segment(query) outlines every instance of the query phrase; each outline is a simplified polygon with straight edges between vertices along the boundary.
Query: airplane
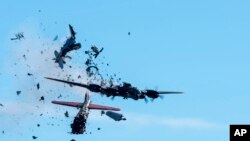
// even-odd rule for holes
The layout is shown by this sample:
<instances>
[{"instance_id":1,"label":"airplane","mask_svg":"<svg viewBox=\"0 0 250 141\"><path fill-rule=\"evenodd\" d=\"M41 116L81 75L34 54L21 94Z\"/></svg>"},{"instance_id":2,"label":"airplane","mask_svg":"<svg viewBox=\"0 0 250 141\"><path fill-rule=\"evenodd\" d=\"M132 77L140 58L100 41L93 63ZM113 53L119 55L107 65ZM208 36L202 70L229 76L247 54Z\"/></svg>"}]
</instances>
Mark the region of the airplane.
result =
<instances>
[{"instance_id":1,"label":"airplane","mask_svg":"<svg viewBox=\"0 0 250 141\"><path fill-rule=\"evenodd\" d=\"M72 102L56 101L52 101L53 104L57 104L60 105L73 107L80 108L79 112L78 113L75 117L72 124L71 125L72 130L72 134L83 134L86 130L86 124L89 113L89 110L101 110L116 111L120 111L120 109L118 108L111 107L94 104L91 103L89 94L87 92L85 95L84 102L82 103L76 102Z\"/></svg>"},{"instance_id":2,"label":"airplane","mask_svg":"<svg viewBox=\"0 0 250 141\"><path fill-rule=\"evenodd\" d=\"M22 40L20 39L24 38L23 32L15 34L15 38L11 38L11 40Z\"/></svg>"},{"instance_id":3,"label":"airplane","mask_svg":"<svg viewBox=\"0 0 250 141\"><path fill-rule=\"evenodd\" d=\"M85 84L74 82L67 81L53 78L45 77L47 79L51 80L65 83L71 85L82 87L87 89L92 92L99 93L100 93L107 96L108 97L112 96L112 98L116 97L117 96L124 97L122 98L126 99L130 98L135 100L144 99L146 103L148 102L147 97L153 99L159 98L161 94L181 94L184 92L166 91L147 90L140 90L135 87L134 87L129 83L125 83L124 81L123 85L117 85L109 87L104 87L97 84Z\"/></svg>"},{"instance_id":4,"label":"airplane","mask_svg":"<svg viewBox=\"0 0 250 141\"><path fill-rule=\"evenodd\" d=\"M66 41L61 49L60 52L59 52L55 50L54 52L55 58L52 60L55 60L56 63L58 63L60 68L63 69L63 64L65 64L64 58L68 58L71 59L71 57L70 56L66 56L68 52L73 51L71 50L76 50L81 48L81 44L80 43L76 43L75 38L76 40L75 34L76 36L76 32L72 29L74 28L69 24L69 28L71 35Z\"/></svg>"}]
</instances>

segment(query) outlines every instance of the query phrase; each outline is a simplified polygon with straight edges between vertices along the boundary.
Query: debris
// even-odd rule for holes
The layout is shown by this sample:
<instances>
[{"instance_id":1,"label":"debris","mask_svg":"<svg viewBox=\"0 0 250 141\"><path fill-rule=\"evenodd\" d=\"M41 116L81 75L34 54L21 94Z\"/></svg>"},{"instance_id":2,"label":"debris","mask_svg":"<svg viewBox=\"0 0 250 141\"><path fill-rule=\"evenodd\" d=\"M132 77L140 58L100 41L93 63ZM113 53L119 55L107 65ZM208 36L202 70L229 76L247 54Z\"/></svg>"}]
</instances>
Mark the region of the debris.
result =
<instances>
[{"instance_id":1,"label":"debris","mask_svg":"<svg viewBox=\"0 0 250 141\"><path fill-rule=\"evenodd\" d=\"M16 34L15 33L15 38L11 38L11 40L22 40L20 39L24 38L23 32L21 32Z\"/></svg>"},{"instance_id":2,"label":"debris","mask_svg":"<svg viewBox=\"0 0 250 141\"><path fill-rule=\"evenodd\" d=\"M99 74L99 72L98 71L100 70L96 66L89 66L86 68L87 75L90 77L93 76L94 74ZM94 72L94 70L93 69L97 70ZM92 68L94 68L92 69ZM96 72L96 73L95 73Z\"/></svg>"},{"instance_id":3,"label":"debris","mask_svg":"<svg viewBox=\"0 0 250 141\"><path fill-rule=\"evenodd\" d=\"M97 128L97 130L100 130L102 128Z\"/></svg>"},{"instance_id":4,"label":"debris","mask_svg":"<svg viewBox=\"0 0 250 141\"><path fill-rule=\"evenodd\" d=\"M106 114L106 115L116 121L126 120L126 118L124 118L124 116L122 114L111 111L107 111Z\"/></svg>"},{"instance_id":5,"label":"debris","mask_svg":"<svg viewBox=\"0 0 250 141\"><path fill-rule=\"evenodd\" d=\"M26 61L26 55L24 53L23 57Z\"/></svg>"},{"instance_id":6,"label":"debris","mask_svg":"<svg viewBox=\"0 0 250 141\"><path fill-rule=\"evenodd\" d=\"M99 50L96 46L92 46L91 49L94 54L93 55L96 59L98 55L102 52L104 48L103 48Z\"/></svg>"},{"instance_id":7,"label":"debris","mask_svg":"<svg viewBox=\"0 0 250 141\"><path fill-rule=\"evenodd\" d=\"M129 31L128 33L129 37L131 34Z\"/></svg>"},{"instance_id":8,"label":"debris","mask_svg":"<svg viewBox=\"0 0 250 141\"><path fill-rule=\"evenodd\" d=\"M104 113L105 115L105 111L102 110L101 113L101 117Z\"/></svg>"},{"instance_id":9,"label":"debris","mask_svg":"<svg viewBox=\"0 0 250 141\"><path fill-rule=\"evenodd\" d=\"M0 106L4 107L4 105L0 103Z\"/></svg>"},{"instance_id":10,"label":"debris","mask_svg":"<svg viewBox=\"0 0 250 141\"><path fill-rule=\"evenodd\" d=\"M68 111L67 110L64 114L66 118L67 117L68 119L69 115Z\"/></svg>"},{"instance_id":11,"label":"debris","mask_svg":"<svg viewBox=\"0 0 250 141\"><path fill-rule=\"evenodd\" d=\"M6 132L3 130L2 133L3 134Z\"/></svg>"},{"instance_id":12,"label":"debris","mask_svg":"<svg viewBox=\"0 0 250 141\"><path fill-rule=\"evenodd\" d=\"M56 41L58 39L58 35L56 35L53 40L54 41Z\"/></svg>"},{"instance_id":13,"label":"debris","mask_svg":"<svg viewBox=\"0 0 250 141\"><path fill-rule=\"evenodd\" d=\"M77 141L75 139L71 139L70 141Z\"/></svg>"},{"instance_id":14,"label":"debris","mask_svg":"<svg viewBox=\"0 0 250 141\"><path fill-rule=\"evenodd\" d=\"M66 63L64 59L65 58L72 58L68 56L67 57L67 53L73 50L77 50L81 48L81 44L80 43L76 43L75 38L76 40L75 34L76 36L76 32L74 31L72 26L70 25L69 24L70 34L71 32L71 37L68 38L65 43L61 48L60 52L59 52L55 50L54 52L55 58L52 60L55 60L55 63L58 63L60 68L63 69L63 65Z\"/></svg>"},{"instance_id":15,"label":"debris","mask_svg":"<svg viewBox=\"0 0 250 141\"><path fill-rule=\"evenodd\" d=\"M21 91L16 91L16 94L19 95L21 94Z\"/></svg>"},{"instance_id":16,"label":"debris","mask_svg":"<svg viewBox=\"0 0 250 141\"><path fill-rule=\"evenodd\" d=\"M39 100L40 101L44 101L45 100L44 96L41 96Z\"/></svg>"},{"instance_id":17,"label":"debris","mask_svg":"<svg viewBox=\"0 0 250 141\"><path fill-rule=\"evenodd\" d=\"M40 84L38 82L36 86L39 91L40 88Z\"/></svg>"},{"instance_id":18,"label":"debris","mask_svg":"<svg viewBox=\"0 0 250 141\"><path fill-rule=\"evenodd\" d=\"M62 97L61 93L57 98L58 98L58 99Z\"/></svg>"},{"instance_id":19,"label":"debris","mask_svg":"<svg viewBox=\"0 0 250 141\"><path fill-rule=\"evenodd\" d=\"M27 74L28 76L32 76L34 74L28 73Z\"/></svg>"},{"instance_id":20,"label":"debris","mask_svg":"<svg viewBox=\"0 0 250 141\"><path fill-rule=\"evenodd\" d=\"M40 127L40 124L37 124L37 127Z\"/></svg>"},{"instance_id":21,"label":"debris","mask_svg":"<svg viewBox=\"0 0 250 141\"><path fill-rule=\"evenodd\" d=\"M39 137L33 136L32 137L33 139L37 139Z\"/></svg>"}]
</instances>

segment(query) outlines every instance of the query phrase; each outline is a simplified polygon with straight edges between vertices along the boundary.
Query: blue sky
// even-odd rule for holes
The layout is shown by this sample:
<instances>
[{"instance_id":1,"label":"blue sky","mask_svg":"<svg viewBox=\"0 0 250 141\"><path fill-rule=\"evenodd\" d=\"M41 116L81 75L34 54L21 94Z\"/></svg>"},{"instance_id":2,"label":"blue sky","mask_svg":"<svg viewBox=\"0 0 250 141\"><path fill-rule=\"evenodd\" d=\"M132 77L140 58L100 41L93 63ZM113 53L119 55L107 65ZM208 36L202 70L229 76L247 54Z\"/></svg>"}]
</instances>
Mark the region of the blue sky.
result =
<instances>
[{"instance_id":1,"label":"blue sky","mask_svg":"<svg viewBox=\"0 0 250 141\"><path fill-rule=\"evenodd\" d=\"M5 106L0 108L0 131L4 130L6 134L0 134L0 138L4 140L32 140L32 135L38 136L38 140L50 140L55 139L68 141L73 138L77 140L132 140L172 140L209 141L213 140L224 141L229 140L229 124L246 124L250 122L250 115L247 111L249 106L249 90L250 76L249 57L250 11L248 1L219 0L201 1L196 0L186 1L181 0L169 1L158 0L154 1L131 0L123 1L108 0L104 1L90 0L61 1L57 2L45 0L41 1L24 0L18 1L11 0L0 5L1 26L0 31L0 45L1 51L0 60L0 102ZM115 122L105 117L101 117L99 112L91 111L87 128L91 135L71 135L69 126L78 110L70 108L52 105L50 101L56 99L60 92L64 97L59 100L72 101L82 101L84 90L79 88L73 88L45 80L41 78L48 75L55 76L59 73L77 75L82 73L83 51L94 44L104 48L105 61L110 63L110 67L103 67L110 73L116 73L124 80L142 89L147 88L157 88L161 90L171 90L184 91L185 95L170 95L146 104L142 101L124 100L120 98L113 100L93 94L92 99L93 103L102 104L121 108L124 115L128 120L124 122ZM53 51L60 48L68 34L68 24L72 24L77 32L77 41L82 42L83 48L76 53L72 53L73 59L67 63L76 66L73 70L67 69L63 72L50 60L53 56ZM12 41L8 40L18 32L24 32L25 40L19 41ZM41 85L41 89L37 91L34 86L38 81ZM68 109L71 118L65 118L63 114ZM34 73L35 77L26 77L28 71ZM46 99L44 103L38 101L43 94ZM59 40L52 43L52 39L58 34ZM16 90L22 90L21 96L16 96ZM39 54L42 49L49 50L43 55ZM23 60L22 55L27 53L27 60ZM37 123L41 123L41 127L36 127ZM98 127L102 127L100 131L96 131ZM130 37L126 34L131 31ZM32 65L29 69L26 64ZM54 92L47 93L50 89ZM30 49L29 54L26 49ZM18 65L13 65L16 61ZM42 117L38 116L43 113Z\"/></svg>"}]
</instances>

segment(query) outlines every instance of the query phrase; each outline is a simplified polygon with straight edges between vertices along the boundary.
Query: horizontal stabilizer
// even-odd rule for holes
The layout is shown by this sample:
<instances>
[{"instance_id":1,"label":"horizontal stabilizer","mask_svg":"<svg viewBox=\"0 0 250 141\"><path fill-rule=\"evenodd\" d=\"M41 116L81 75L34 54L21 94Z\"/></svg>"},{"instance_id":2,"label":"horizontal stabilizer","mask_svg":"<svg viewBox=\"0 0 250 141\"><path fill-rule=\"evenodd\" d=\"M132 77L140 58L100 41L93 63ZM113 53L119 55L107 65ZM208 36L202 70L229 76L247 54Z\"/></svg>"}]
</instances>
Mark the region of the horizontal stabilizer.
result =
<instances>
[{"instance_id":1,"label":"horizontal stabilizer","mask_svg":"<svg viewBox=\"0 0 250 141\"><path fill-rule=\"evenodd\" d=\"M89 108L88 106L89 109L102 110L109 110L116 111L120 111L120 109L118 108L105 106L93 104L89 104Z\"/></svg>"}]
</instances>

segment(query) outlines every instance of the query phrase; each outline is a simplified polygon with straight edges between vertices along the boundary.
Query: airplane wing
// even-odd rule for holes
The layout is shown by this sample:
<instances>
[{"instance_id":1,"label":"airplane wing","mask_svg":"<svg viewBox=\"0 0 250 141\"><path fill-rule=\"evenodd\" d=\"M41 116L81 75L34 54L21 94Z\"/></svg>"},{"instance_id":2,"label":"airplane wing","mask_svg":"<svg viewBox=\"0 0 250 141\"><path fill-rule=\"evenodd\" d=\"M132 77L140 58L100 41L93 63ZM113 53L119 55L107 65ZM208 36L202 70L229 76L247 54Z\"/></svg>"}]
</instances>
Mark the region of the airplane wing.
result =
<instances>
[{"instance_id":1,"label":"airplane wing","mask_svg":"<svg viewBox=\"0 0 250 141\"><path fill-rule=\"evenodd\" d=\"M67 81L63 80L57 79L46 77L45 78L47 79L56 81L65 83L71 85L73 85L81 87L88 88L88 85L74 82Z\"/></svg>"},{"instance_id":2,"label":"airplane wing","mask_svg":"<svg viewBox=\"0 0 250 141\"><path fill-rule=\"evenodd\" d=\"M89 109L102 110L109 110L116 111L120 111L120 109L118 108L105 106L93 104L89 104L89 108L88 106Z\"/></svg>"},{"instance_id":3,"label":"airplane wing","mask_svg":"<svg viewBox=\"0 0 250 141\"><path fill-rule=\"evenodd\" d=\"M76 33L73 29L73 28L69 23L69 29L72 37L75 38Z\"/></svg>"},{"instance_id":4,"label":"airplane wing","mask_svg":"<svg viewBox=\"0 0 250 141\"><path fill-rule=\"evenodd\" d=\"M180 92L170 91L158 91L159 94L182 94L184 92Z\"/></svg>"},{"instance_id":5,"label":"airplane wing","mask_svg":"<svg viewBox=\"0 0 250 141\"><path fill-rule=\"evenodd\" d=\"M71 102L57 101L52 101L53 104L56 104L61 105L74 107L78 108L82 107L83 103L75 102Z\"/></svg>"},{"instance_id":6,"label":"airplane wing","mask_svg":"<svg viewBox=\"0 0 250 141\"><path fill-rule=\"evenodd\" d=\"M116 111L120 111L120 109L118 108L106 106L94 104L89 104L88 108L94 110L107 110ZM83 103L76 102L72 102L56 101L52 101L53 104L57 104L60 105L73 107L80 108L82 107Z\"/></svg>"}]
</instances>

